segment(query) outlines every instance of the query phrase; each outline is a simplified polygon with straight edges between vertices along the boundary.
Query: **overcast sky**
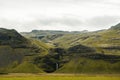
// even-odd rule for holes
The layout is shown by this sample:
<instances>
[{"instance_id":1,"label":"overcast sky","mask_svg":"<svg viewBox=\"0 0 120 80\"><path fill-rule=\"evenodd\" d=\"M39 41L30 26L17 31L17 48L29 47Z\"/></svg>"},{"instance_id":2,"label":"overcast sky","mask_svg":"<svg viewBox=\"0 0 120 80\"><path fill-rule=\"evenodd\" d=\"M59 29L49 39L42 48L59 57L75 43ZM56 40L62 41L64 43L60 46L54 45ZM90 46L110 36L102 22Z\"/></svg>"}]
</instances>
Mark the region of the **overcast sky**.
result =
<instances>
[{"instance_id":1,"label":"overcast sky","mask_svg":"<svg viewBox=\"0 0 120 80\"><path fill-rule=\"evenodd\" d=\"M120 22L120 0L0 0L0 27L12 29L12 28L17 30L21 32L24 31L30 31L34 29L45 30L62 30L75 31L88 30L93 31L95 30L106 29L113 25L114 25Z\"/></svg>"}]
</instances>

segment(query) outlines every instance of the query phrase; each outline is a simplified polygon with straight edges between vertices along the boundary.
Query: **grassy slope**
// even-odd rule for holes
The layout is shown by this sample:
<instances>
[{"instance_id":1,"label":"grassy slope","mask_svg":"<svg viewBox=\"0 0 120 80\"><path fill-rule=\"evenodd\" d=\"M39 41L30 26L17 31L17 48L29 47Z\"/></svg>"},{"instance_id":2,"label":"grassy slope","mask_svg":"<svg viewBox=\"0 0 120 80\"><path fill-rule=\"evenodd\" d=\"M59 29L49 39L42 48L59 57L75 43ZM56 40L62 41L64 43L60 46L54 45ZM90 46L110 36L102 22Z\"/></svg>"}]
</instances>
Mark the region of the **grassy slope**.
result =
<instances>
[{"instance_id":1,"label":"grassy slope","mask_svg":"<svg viewBox=\"0 0 120 80\"><path fill-rule=\"evenodd\" d=\"M16 66L25 61L32 61L33 58L40 55L44 56L44 55L48 54L48 53L50 46L49 46L42 42L34 40L29 40L20 35L17 31L13 30L1 29L0 27L0 36L1 34L0 39L0 72L4 72L5 71L6 73L6 67L10 68L8 67L14 66L14 62L18 63L16 65ZM37 67L31 67L36 69L35 70L36 71L37 71L36 68ZM23 66L20 68L25 67L25 64L24 66ZM18 70L16 69L12 71ZM27 69L25 70L28 71ZM26 63L22 63L24 64ZM27 66L26 64L26 66L26 68ZM34 69L33 71L34 73ZM29 65L30 67L30 64ZM24 70L23 71L24 73Z\"/></svg>"},{"instance_id":2,"label":"grassy slope","mask_svg":"<svg viewBox=\"0 0 120 80\"><path fill-rule=\"evenodd\" d=\"M120 31L118 30L108 30L104 31L96 32L89 34L90 33L82 34L67 34L54 40L53 41L53 42L58 43L60 47L69 48L67 47L74 46L79 44L83 44L89 46L95 47L98 52L104 51L105 53L110 54L117 54L117 56L120 52L119 50L108 50L100 48L103 47L119 46L120 44L119 35L118 35ZM61 68L57 71L56 72L74 73L90 73L115 73L120 72L119 67L120 67L120 63L111 63L100 60L93 60L81 58L77 59L72 60L66 64ZM1 62L5 61L4 60L8 63L11 63L17 59L23 60L24 58L26 62L26 59L24 57L24 55L36 54L31 56L30 55L29 60L27 56L28 61L31 61L34 56L44 55L48 54L49 50L50 47L51 49L51 46L49 46L46 44L36 40L31 40L31 44L30 42L29 46L32 45L32 48L14 48L10 47L12 46L6 45L7 47L4 48L2 44L2 46L0 46L1 56ZM34 71L39 71L37 67L36 68L33 64L23 63L22 64L10 71L16 72L15 71L21 72L18 70L21 70L23 72L29 72L31 68ZM13 57L15 57L15 59L12 58L13 56L8 56L9 53L9 55L18 54L18 53L21 55L17 55ZM28 68L26 70L22 69L24 68ZM22 57L17 57L20 56ZM10 60L12 59L13 61ZM85 64L84 62L85 60ZM76 63L77 61L77 65ZM4 64L3 62L2 64ZM12 62L9 62L10 61ZM29 67L30 66L32 67Z\"/></svg>"},{"instance_id":3,"label":"grassy slope","mask_svg":"<svg viewBox=\"0 0 120 80\"><path fill-rule=\"evenodd\" d=\"M106 31L96 32L84 34L73 35L71 34L65 35L54 40L53 41L56 45L57 43L59 47L63 47L66 48L76 45L81 44L92 47L95 47L98 52L102 52L103 51L107 54L117 54L117 56L120 52L120 51L115 49L114 51L114 49L109 51L109 50L102 49L102 47L103 47L119 46L120 44L120 39L118 33L119 35L120 31L118 30L104 30Z\"/></svg>"},{"instance_id":4,"label":"grassy slope","mask_svg":"<svg viewBox=\"0 0 120 80\"><path fill-rule=\"evenodd\" d=\"M13 72L24 72L22 73L27 72L31 72L29 73L38 72L44 72L38 68L36 68L38 67L32 64L24 63L22 62L24 61L28 61L28 62L33 60L34 57L39 56L43 56L47 54L48 54L49 49L50 47L45 44L45 43L34 40L35 41L30 41L33 42L29 44L33 46L35 45L34 49L32 48L10 48L12 47L8 45L4 46L5 45L0 46L0 68L1 66L0 72L3 67L3 69L6 69L1 71L4 72L10 72L8 71ZM16 66L19 65L19 66L14 69L8 67L14 66L14 62L17 62ZM6 70L7 69L5 68L9 68L9 70ZM18 64L21 63L21 65ZM29 56L26 56L27 55Z\"/></svg>"},{"instance_id":5,"label":"grassy slope","mask_svg":"<svg viewBox=\"0 0 120 80\"><path fill-rule=\"evenodd\" d=\"M119 36L120 32L120 24L118 24L114 26L107 30L96 31L94 32L83 33L79 33L75 34L71 32L72 33L66 34L62 33L64 34L61 36L59 36L51 40L45 37L43 39L47 40L51 43L54 43L55 45L56 46L64 48L68 48L72 46L74 46L80 44L87 45L85 46L95 47L98 53L104 52L105 54L109 54L120 55L119 53L120 53L119 47L118 49L102 49L105 47L112 47L116 46L115 47L120 45L120 40ZM29 35L35 36L39 35L40 36L42 32L40 31L36 31L38 32L34 31L37 33L33 33L33 32L26 34ZM50 36L50 35L48 36L51 38L54 37L56 36L51 35L51 37ZM54 33L54 30L53 32L51 31L52 33L56 34L58 33L56 30L57 33ZM46 31L42 31L44 32L44 34L48 32ZM32 33L35 35L30 34ZM46 36L47 35L48 35L47 33Z\"/></svg>"},{"instance_id":6,"label":"grassy slope","mask_svg":"<svg viewBox=\"0 0 120 80\"><path fill-rule=\"evenodd\" d=\"M33 45L37 46L37 47L42 49L42 51L41 55L43 55L43 56L47 54L48 54L50 48L54 48L53 47L52 45L49 45L40 41L32 39L31 41Z\"/></svg>"},{"instance_id":7,"label":"grassy slope","mask_svg":"<svg viewBox=\"0 0 120 80\"><path fill-rule=\"evenodd\" d=\"M43 73L43 71L35 65L29 62L24 62L22 63L16 67L10 70L9 71L9 72L16 73Z\"/></svg>"},{"instance_id":8,"label":"grassy slope","mask_svg":"<svg viewBox=\"0 0 120 80\"><path fill-rule=\"evenodd\" d=\"M81 44L92 47L94 47L98 53L102 53L107 54L120 55L120 50L118 49L102 49L106 47L119 46L120 44L120 39L118 34L120 33L120 30L114 29L110 29L108 30L101 31L95 32L93 32L81 34L66 34L62 36L55 38L57 39L55 39L51 41L60 47L64 48L68 48L76 45ZM55 72L72 73L118 73L120 72L119 68L120 66L120 62L115 63L111 63L106 61L100 60L93 60L86 58L87 59L81 58L77 59L75 58L69 62L62 67L57 71Z\"/></svg>"},{"instance_id":9,"label":"grassy slope","mask_svg":"<svg viewBox=\"0 0 120 80\"><path fill-rule=\"evenodd\" d=\"M95 73L93 74L98 73L105 73L103 74L108 73L119 73L120 71L119 67L120 69L120 62L115 63L111 63L106 61L100 60L94 60L85 58L77 57L71 60L71 61L66 64L61 68L56 71L58 73Z\"/></svg>"}]
</instances>

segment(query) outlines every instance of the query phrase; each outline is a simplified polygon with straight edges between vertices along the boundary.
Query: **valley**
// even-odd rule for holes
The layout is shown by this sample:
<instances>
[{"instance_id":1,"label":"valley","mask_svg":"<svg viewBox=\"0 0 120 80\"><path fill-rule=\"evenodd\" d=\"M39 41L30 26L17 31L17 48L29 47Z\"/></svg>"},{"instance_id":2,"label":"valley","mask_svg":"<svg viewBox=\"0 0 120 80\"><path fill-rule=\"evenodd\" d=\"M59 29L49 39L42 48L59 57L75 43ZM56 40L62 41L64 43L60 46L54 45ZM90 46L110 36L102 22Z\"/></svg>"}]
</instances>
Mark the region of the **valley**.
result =
<instances>
[{"instance_id":1,"label":"valley","mask_svg":"<svg viewBox=\"0 0 120 80\"><path fill-rule=\"evenodd\" d=\"M119 74L120 72L120 36L120 23L116 25L111 27L111 28L104 30L95 31L91 32L84 30L86 31L70 31L72 32L67 31L63 31L45 30L34 30L31 32L23 32L19 33L15 30L14 29L10 30L8 29L0 28L0 74L13 73L52 73L59 74L57 73L69 74L67 73L74 74Z\"/></svg>"}]
</instances>

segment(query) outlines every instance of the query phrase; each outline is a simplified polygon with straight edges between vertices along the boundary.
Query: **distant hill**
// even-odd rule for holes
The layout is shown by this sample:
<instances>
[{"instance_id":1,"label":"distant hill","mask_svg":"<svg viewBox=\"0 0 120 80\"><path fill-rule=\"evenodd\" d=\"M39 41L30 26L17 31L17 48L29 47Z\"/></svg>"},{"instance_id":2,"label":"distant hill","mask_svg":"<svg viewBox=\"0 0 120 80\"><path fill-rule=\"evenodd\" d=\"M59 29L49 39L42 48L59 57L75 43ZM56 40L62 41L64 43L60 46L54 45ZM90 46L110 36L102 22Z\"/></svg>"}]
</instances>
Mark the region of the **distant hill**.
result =
<instances>
[{"instance_id":1,"label":"distant hill","mask_svg":"<svg viewBox=\"0 0 120 80\"><path fill-rule=\"evenodd\" d=\"M110 29L113 29L120 30L120 23L116 25L111 27Z\"/></svg>"},{"instance_id":2,"label":"distant hill","mask_svg":"<svg viewBox=\"0 0 120 80\"><path fill-rule=\"evenodd\" d=\"M48 42L55 39L59 37L61 37L66 34L74 34L87 33L88 31L87 30L79 31L66 31L52 30L33 30L30 32L21 32L21 36L22 35L28 38L37 39L42 40L44 42Z\"/></svg>"}]
</instances>

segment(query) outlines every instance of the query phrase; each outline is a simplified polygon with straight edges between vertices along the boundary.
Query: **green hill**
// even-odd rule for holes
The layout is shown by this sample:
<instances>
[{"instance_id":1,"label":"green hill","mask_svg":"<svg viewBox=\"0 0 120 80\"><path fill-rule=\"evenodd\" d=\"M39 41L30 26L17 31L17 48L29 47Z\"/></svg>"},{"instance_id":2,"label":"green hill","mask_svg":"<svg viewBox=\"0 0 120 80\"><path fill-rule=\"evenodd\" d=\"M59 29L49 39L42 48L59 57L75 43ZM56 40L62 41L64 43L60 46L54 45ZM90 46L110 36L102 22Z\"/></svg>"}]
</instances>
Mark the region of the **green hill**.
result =
<instances>
[{"instance_id":1,"label":"green hill","mask_svg":"<svg viewBox=\"0 0 120 80\"><path fill-rule=\"evenodd\" d=\"M120 65L120 40L119 36L120 32L119 27L120 29L120 24L111 27L110 29L97 31L91 32L78 32L58 31L49 31L33 30L32 32L28 33L21 33L22 35L20 35L17 31L0 28L0 73L2 72L6 72L27 73L38 73L45 72L52 73L50 72L63 73L120 73L120 69L119 71ZM22 36L23 35L27 37L26 38Z\"/></svg>"},{"instance_id":2,"label":"green hill","mask_svg":"<svg viewBox=\"0 0 120 80\"><path fill-rule=\"evenodd\" d=\"M48 45L44 43L36 40L30 40L26 38L25 38L22 36L16 31L12 29L13 30L11 30L0 28L0 71L2 68L2 70L8 67L13 65L15 61L16 63L17 61L17 65L16 66L20 64L22 64L23 61L28 61L28 62L33 60L34 57L39 56L43 56L47 54L48 54L49 50L49 48L52 46L46 46ZM34 68L36 67L31 67ZM26 66L27 68L27 65ZM33 71L34 73L34 70Z\"/></svg>"},{"instance_id":3,"label":"green hill","mask_svg":"<svg viewBox=\"0 0 120 80\"><path fill-rule=\"evenodd\" d=\"M96 48L97 52L99 53L112 54L116 55L120 55L120 37L119 39L120 30L117 28L120 28L120 26L118 25L115 26L107 30L98 31L94 32L90 32L82 34L67 34L61 37L57 38L51 41L55 44L53 45L55 45L59 47L69 48L70 47L80 44L85 45L87 46ZM113 29L114 28L116 29Z\"/></svg>"},{"instance_id":4,"label":"green hill","mask_svg":"<svg viewBox=\"0 0 120 80\"><path fill-rule=\"evenodd\" d=\"M10 30L2 28L0 28L0 45L10 45L10 46L15 48L20 47L27 47L29 42L27 39L22 36L16 31L14 29Z\"/></svg>"},{"instance_id":5,"label":"green hill","mask_svg":"<svg viewBox=\"0 0 120 80\"><path fill-rule=\"evenodd\" d=\"M57 35L59 34L50 35L46 36L43 38L38 38L38 40L42 40L47 43L50 43L54 45L53 49L51 53L57 55L58 57L59 58L50 57L50 59L49 59L46 57L45 56L45 62L44 61L44 58L39 58L36 60L38 64L42 64L40 63L42 62L46 64L44 65L48 65L49 63L47 63L46 61L48 61L48 62L52 59L54 61L49 64L51 64L55 62L59 64L59 69L56 71L54 72L63 73L120 73L119 66L120 68L120 56L119 58L120 52L120 37L119 39L120 29L119 31L120 26L119 23L118 25L112 26L110 29L97 31L91 32L79 33L75 34L75 33L64 34L64 33L60 36ZM55 64L53 66L53 67L55 71ZM48 67L52 68L52 65ZM41 61L42 59L43 61Z\"/></svg>"},{"instance_id":6,"label":"green hill","mask_svg":"<svg viewBox=\"0 0 120 80\"><path fill-rule=\"evenodd\" d=\"M42 70L35 65L29 62L24 62L20 64L16 67L10 70L9 71L9 72L16 73L44 73L43 70Z\"/></svg>"},{"instance_id":7,"label":"green hill","mask_svg":"<svg viewBox=\"0 0 120 80\"><path fill-rule=\"evenodd\" d=\"M77 34L89 32L87 30L81 31L70 31L72 32L68 31L64 31L54 30L33 30L30 32L21 32L21 36L22 35L28 38L36 39L40 40L44 42L48 42L48 43L52 41L50 40L53 40L59 37L61 37L66 34Z\"/></svg>"},{"instance_id":8,"label":"green hill","mask_svg":"<svg viewBox=\"0 0 120 80\"><path fill-rule=\"evenodd\" d=\"M93 73L91 74L95 73L93 74L100 73L105 73L103 74L108 73L120 73L120 68L119 70L120 66L120 62L115 63L111 63L106 61L100 60L94 60L86 58L78 57L75 58L71 60L71 61L66 64L61 68L56 71L56 73L76 73L74 74L79 73L91 73L89 74Z\"/></svg>"}]
</instances>

